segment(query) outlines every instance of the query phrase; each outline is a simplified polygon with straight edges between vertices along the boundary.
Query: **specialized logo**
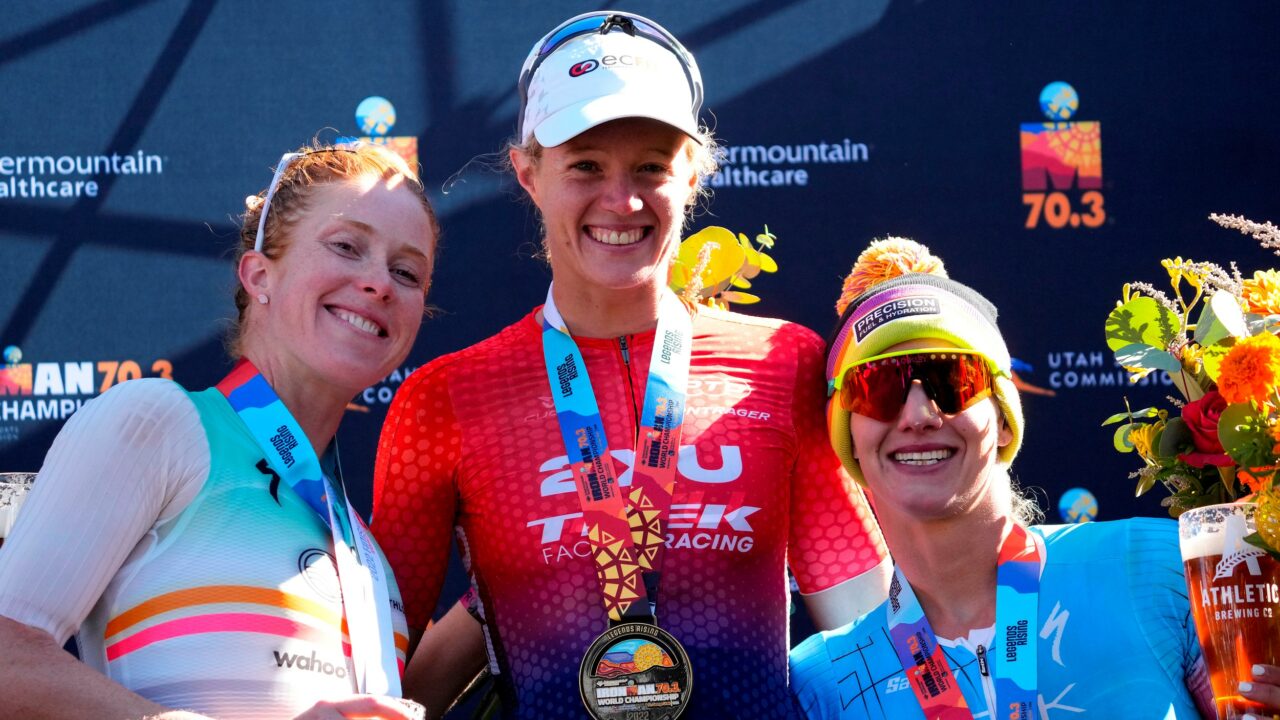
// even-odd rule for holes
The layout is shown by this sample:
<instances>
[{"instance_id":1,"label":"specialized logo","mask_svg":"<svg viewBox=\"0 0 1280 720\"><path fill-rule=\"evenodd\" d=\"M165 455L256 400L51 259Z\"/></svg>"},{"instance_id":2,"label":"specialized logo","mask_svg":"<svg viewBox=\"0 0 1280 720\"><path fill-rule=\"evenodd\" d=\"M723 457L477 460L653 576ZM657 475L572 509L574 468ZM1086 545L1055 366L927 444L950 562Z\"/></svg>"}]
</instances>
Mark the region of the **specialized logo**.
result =
<instances>
[{"instance_id":1,"label":"specialized logo","mask_svg":"<svg viewBox=\"0 0 1280 720\"><path fill-rule=\"evenodd\" d=\"M569 69L569 75L572 77L579 77L592 71L599 67L599 62L594 59L589 59L572 65Z\"/></svg>"},{"instance_id":2,"label":"specialized logo","mask_svg":"<svg viewBox=\"0 0 1280 720\"><path fill-rule=\"evenodd\" d=\"M370 96L361 101L356 107L355 120L364 136L342 136L335 139L339 143L363 142L385 146L398 154L416 171L419 163L417 140L416 136L395 136L389 135L397 121L397 114L394 105L386 98L379 96Z\"/></svg>"},{"instance_id":3,"label":"specialized logo","mask_svg":"<svg viewBox=\"0 0 1280 720\"><path fill-rule=\"evenodd\" d=\"M938 297L920 295L918 296L909 296L892 299L872 309L864 316L857 320L854 327L856 339L861 341L874 330L894 320L905 317L921 315L936 315L940 313L940 306Z\"/></svg>"},{"instance_id":4,"label":"specialized logo","mask_svg":"<svg viewBox=\"0 0 1280 720\"><path fill-rule=\"evenodd\" d=\"M278 495L279 484L281 480L280 476L270 467L265 458L258 460L255 466L259 472L270 477L269 492L272 497L277 503L277 505L281 505Z\"/></svg>"},{"instance_id":5,"label":"specialized logo","mask_svg":"<svg viewBox=\"0 0 1280 720\"><path fill-rule=\"evenodd\" d=\"M1098 121L1070 121L1079 108L1079 98L1074 88L1065 82L1052 82L1045 86L1039 97L1040 108L1050 122L1022 123L1020 134L1023 202L1029 210L1024 227L1034 229L1043 223L1054 229L1102 226L1106 219L1102 189L1101 129Z\"/></svg>"},{"instance_id":6,"label":"specialized logo","mask_svg":"<svg viewBox=\"0 0 1280 720\"><path fill-rule=\"evenodd\" d=\"M1039 634L1040 639L1048 639L1052 636L1051 653L1052 659L1060 666L1065 667L1060 654L1060 645L1063 634L1070 615L1069 611L1062 608L1060 602L1056 602Z\"/></svg>"},{"instance_id":7,"label":"specialized logo","mask_svg":"<svg viewBox=\"0 0 1280 720\"><path fill-rule=\"evenodd\" d=\"M18 440L22 424L65 420L89 399L124 381L144 377L159 377L172 379L172 363L165 359L155 360L148 364L132 360L111 360L25 363L23 351L17 345L10 345L3 350L3 362L0 366L0 442Z\"/></svg>"}]
</instances>

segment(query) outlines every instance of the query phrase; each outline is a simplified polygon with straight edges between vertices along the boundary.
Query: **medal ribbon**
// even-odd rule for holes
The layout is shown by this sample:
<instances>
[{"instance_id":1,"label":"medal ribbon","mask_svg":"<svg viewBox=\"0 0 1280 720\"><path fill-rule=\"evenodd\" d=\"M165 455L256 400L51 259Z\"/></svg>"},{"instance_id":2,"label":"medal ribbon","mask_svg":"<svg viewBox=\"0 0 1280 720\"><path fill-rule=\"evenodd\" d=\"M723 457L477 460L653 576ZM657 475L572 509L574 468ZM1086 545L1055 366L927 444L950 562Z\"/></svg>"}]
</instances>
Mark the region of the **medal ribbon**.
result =
<instances>
[{"instance_id":1,"label":"medal ribbon","mask_svg":"<svg viewBox=\"0 0 1280 720\"><path fill-rule=\"evenodd\" d=\"M671 505L685 408L692 339L692 322L688 311L670 290L663 291L635 449L632 480L625 497L618 481L598 404L581 354L556 307L550 288L543 311L543 354L561 433L580 501L605 605L611 621L642 620L654 616L664 546L663 523Z\"/></svg>"},{"instance_id":2,"label":"medal ribbon","mask_svg":"<svg viewBox=\"0 0 1280 720\"><path fill-rule=\"evenodd\" d=\"M346 497L341 484L340 469L336 488L322 470L316 452L296 420L262 375L248 359L242 359L217 386L265 454L268 464L293 491L311 507L330 530L336 559L344 611L355 669L354 677L358 692L401 696L398 658L395 651L387 577L369 531Z\"/></svg>"},{"instance_id":3,"label":"medal ribbon","mask_svg":"<svg viewBox=\"0 0 1280 720\"><path fill-rule=\"evenodd\" d=\"M998 556L995 630L989 659L996 692L996 707L992 709L993 715L1016 719L1033 719L1037 694L1037 616L1041 551L1027 530L1016 524L1003 543ZM943 718L959 720L973 717L932 629L905 575L896 566L887 607L889 633L905 674L927 719Z\"/></svg>"}]
</instances>

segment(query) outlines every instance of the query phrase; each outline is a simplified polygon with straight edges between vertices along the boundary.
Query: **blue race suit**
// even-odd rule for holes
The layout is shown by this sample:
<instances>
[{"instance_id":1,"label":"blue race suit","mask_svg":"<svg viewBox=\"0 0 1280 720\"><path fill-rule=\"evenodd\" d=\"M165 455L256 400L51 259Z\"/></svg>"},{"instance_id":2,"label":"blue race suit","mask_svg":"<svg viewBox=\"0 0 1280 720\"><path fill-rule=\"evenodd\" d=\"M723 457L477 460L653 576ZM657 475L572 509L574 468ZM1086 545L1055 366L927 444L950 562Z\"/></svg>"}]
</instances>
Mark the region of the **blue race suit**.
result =
<instances>
[{"instance_id":1,"label":"blue race suit","mask_svg":"<svg viewBox=\"0 0 1280 720\"><path fill-rule=\"evenodd\" d=\"M1122 521L1032 528L1032 534L1043 539L1045 551L1038 608L1038 720L1105 718L1199 718L1185 680L1202 662L1189 607L1175 523L1167 520L1134 519ZM802 714L809 718L855 718L905 720L924 717L887 632L887 602L848 626L811 637L790 653L793 691ZM979 670L978 650L991 655L1002 650L983 647L994 634L990 629L941 645L974 718L1003 718L1003 714L987 710L995 703L992 678Z\"/></svg>"}]
</instances>

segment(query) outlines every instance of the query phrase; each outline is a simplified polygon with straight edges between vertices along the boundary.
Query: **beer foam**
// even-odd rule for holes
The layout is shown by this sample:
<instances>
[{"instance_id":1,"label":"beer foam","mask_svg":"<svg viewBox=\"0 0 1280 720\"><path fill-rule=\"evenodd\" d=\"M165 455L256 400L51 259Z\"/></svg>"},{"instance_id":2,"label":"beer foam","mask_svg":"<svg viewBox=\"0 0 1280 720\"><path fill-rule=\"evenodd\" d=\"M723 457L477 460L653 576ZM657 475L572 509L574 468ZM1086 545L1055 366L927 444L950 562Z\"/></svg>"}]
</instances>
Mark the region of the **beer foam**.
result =
<instances>
[{"instance_id":1,"label":"beer foam","mask_svg":"<svg viewBox=\"0 0 1280 720\"><path fill-rule=\"evenodd\" d=\"M0 481L0 538L7 537L12 530L19 509L32 486L31 481L11 482Z\"/></svg>"},{"instance_id":2,"label":"beer foam","mask_svg":"<svg viewBox=\"0 0 1280 720\"><path fill-rule=\"evenodd\" d=\"M1225 543L1225 533L1219 530L1214 532L1202 532L1193 537L1181 537L1180 542L1180 548L1183 562L1213 555L1222 555Z\"/></svg>"},{"instance_id":3,"label":"beer foam","mask_svg":"<svg viewBox=\"0 0 1280 720\"><path fill-rule=\"evenodd\" d=\"M9 536L16 520L17 512L16 502L15 504L0 506L0 540Z\"/></svg>"}]
</instances>

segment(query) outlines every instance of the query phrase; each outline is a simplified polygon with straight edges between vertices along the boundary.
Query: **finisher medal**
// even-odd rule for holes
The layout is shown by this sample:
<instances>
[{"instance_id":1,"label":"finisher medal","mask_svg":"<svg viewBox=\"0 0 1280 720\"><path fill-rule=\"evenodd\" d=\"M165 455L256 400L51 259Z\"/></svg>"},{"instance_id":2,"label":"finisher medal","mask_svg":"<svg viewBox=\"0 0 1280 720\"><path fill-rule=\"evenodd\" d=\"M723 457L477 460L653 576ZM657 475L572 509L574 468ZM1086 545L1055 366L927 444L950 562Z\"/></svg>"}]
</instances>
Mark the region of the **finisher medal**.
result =
<instances>
[{"instance_id":1,"label":"finisher medal","mask_svg":"<svg viewBox=\"0 0 1280 720\"><path fill-rule=\"evenodd\" d=\"M629 720L675 720L689 704L693 677L687 653L671 634L657 627L665 518L671 506L676 481L677 455L683 427L692 339L692 319L683 304L669 290L662 295L634 453L635 460L630 486L620 485L604 426L583 358L556 307L550 288L543 310L543 353L549 384L591 546L604 605L613 627L597 638L588 649L578 672L583 703L595 719L622 718Z\"/></svg>"},{"instance_id":2,"label":"finisher medal","mask_svg":"<svg viewBox=\"0 0 1280 720\"><path fill-rule=\"evenodd\" d=\"M624 623L608 630L597 638L586 652L579 671L579 685L582 699L591 716L597 720L624 718L628 720L674 720L680 717L688 705L691 695L693 678L690 663L684 650L675 638L657 626L645 623Z\"/></svg>"}]
</instances>

